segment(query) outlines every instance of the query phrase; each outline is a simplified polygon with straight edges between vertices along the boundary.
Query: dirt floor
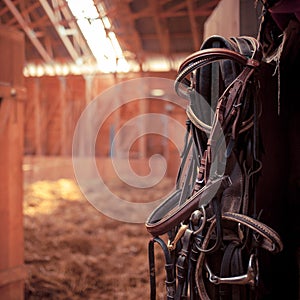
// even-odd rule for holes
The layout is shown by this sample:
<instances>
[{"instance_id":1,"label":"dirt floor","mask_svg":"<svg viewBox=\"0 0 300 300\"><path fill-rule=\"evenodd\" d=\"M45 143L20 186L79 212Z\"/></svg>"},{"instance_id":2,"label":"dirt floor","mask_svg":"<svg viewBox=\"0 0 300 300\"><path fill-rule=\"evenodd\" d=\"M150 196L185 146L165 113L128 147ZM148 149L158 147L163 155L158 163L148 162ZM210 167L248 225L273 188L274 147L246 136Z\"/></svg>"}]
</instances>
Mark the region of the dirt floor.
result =
<instances>
[{"instance_id":1,"label":"dirt floor","mask_svg":"<svg viewBox=\"0 0 300 300\"><path fill-rule=\"evenodd\" d=\"M28 271L28 276L25 283L25 300L99 300L125 299L124 300L150 299L150 291L147 243L151 237L143 224L134 224L126 223L109 218L94 208L81 192L76 181L72 178L73 172L70 158L57 157L53 158L25 157L24 162L24 220L25 264ZM174 189L174 179L165 178L154 187L146 189L135 189L123 183L119 180L107 180L106 184L113 193L130 202L147 202L163 198ZM164 259L161 251L157 246L156 250L157 300L165 299L165 284ZM91 185L89 189L89 193L100 194L109 203L109 197L95 186Z\"/></svg>"},{"instance_id":2,"label":"dirt floor","mask_svg":"<svg viewBox=\"0 0 300 300\"><path fill-rule=\"evenodd\" d=\"M74 179L61 178L56 180L43 180L31 182L25 185L24 200L25 263L28 270L28 277L25 283L25 300L46 299L68 299L72 300L81 299L149 299L149 278L147 248L150 237L143 224L130 224L111 219L102 214L83 197ZM164 180L153 189L147 191L132 189L119 182L112 182L110 187L114 192L123 194L127 200L136 199L141 195L150 199L163 196L173 188L173 182L169 180ZM162 268L161 274L157 274L158 278L158 299L164 299L164 273ZM157 249L157 263L160 270L163 262L162 256Z\"/></svg>"}]
</instances>

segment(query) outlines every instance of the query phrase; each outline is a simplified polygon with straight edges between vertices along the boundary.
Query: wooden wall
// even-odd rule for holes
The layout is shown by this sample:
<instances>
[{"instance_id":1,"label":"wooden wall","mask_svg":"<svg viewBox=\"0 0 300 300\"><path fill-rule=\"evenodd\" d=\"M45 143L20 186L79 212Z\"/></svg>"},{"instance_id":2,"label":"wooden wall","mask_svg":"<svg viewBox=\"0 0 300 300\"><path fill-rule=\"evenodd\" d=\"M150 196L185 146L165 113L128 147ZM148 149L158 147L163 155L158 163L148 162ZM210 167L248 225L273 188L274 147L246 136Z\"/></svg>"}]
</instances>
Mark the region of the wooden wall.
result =
<instances>
[{"instance_id":1,"label":"wooden wall","mask_svg":"<svg viewBox=\"0 0 300 300\"><path fill-rule=\"evenodd\" d=\"M25 120L25 136L24 143L25 147L24 154L41 155L66 155L71 153L72 137L76 122L81 112L85 106L85 79L81 76L57 77L56 76L35 77L26 78L26 86L28 93L28 98L26 102L24 116Z\"/></svg>"},{"instance_id":2,"label":"wooden wall","mask_svg":"<svg viewBox=\"0 0 300 300\"><path fill-rule=\"evenodd\" d=\"M22 72L24 60L24 38L23 34L6 27L0 27L0 63L1 67L0 78L0 162L1 169L0 174L0 300L24 299L24 281L26 274L24 266L23 231L23 214L22 210L23 192L22 160L23 158L23 107L26 96Z\"/></svg>"},{"instance_id":3,"label":"wooden wall","mask_svg":"<svg viewBox=\"0 0 300 300\"><path fill-rule=\"evenodd\" d=\"M114 74L102 74L86 76L72 75L61 77L54 76L32 77L25 78L28 98L25 104L24 123L25 128L24 147L24 155L51 156L70 156L72 153L72 144L75 127L81 114L89 103L108 89L115 87L118 83L141 77L141 73L131 73L117 76ZM100 129L96 143L96 147L95 152L98 157L109 157L111 154L111 140L116 131L123 126L125 122L143 113L155 113L166 114L166 106L166 102L158 99L148 98L133 100L112 113L103 124ZM167 150L171 162L172 175L177 172L179 161L179 154L175 144L170 141L166 141L166 138L155 134L151 134L141 138L131 147L130 154L131 158L139 158L148 157L154 154L160 154L165 156ZM171 112L167 112L171 118L176 118L184 127L186 117L185 110L174 105ZM176 76L176 72L166 73L142 74L143 77L155 77L158 82L161 78L165 78L174 80ZM133 91L129 89L125 91L127 99L131 99ZM137 91L140 87L136 86ZM101 104L98 109L101 110Z\"/></svg>"}]
</instances>

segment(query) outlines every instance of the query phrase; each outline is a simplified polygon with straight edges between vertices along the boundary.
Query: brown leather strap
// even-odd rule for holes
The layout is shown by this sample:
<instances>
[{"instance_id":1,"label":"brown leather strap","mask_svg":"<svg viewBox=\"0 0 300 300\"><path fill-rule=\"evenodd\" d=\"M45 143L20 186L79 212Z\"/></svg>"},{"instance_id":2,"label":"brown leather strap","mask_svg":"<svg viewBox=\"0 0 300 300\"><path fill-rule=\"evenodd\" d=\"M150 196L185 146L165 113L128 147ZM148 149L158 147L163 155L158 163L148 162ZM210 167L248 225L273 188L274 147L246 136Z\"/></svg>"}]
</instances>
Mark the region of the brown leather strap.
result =
<instances>
[{"instance_id":1,"label":"brown leather strap","mask_svg":"<svg viewBox=\"0 0 300 300\"><path fill-rule=\"evenodd\" d=\"M197 68L204 65L213 62L211 61L215 61L223 59L228 59L236 61L236 62L245 66L247 65L250 66L255 67L259 65L258 61L254 59L250 59L241 54L238 53L238 52L223 48L215 48L211 49L206 49L194 52L194 53L188 56L185 60L180 66L178 72L179 73L183 71L187 66L196 62L200 65ZM201 59L200 63L199 59Z\"/></svg>"},{"instance_id":2,"label":"brown leather strap","mask_svg":"<svg viewBox=\"0 0 300 300\"><path fill-rule=\"evenodd\" d=\"M258 246L263 248L271 252L276 253L282 251L283 245L279 236L275 231L263 223L248 216L238 214L229 212L227 212L222 215L222 220L232 221L244 225L253 230L254 234L258 234L257 239L261 241ZM207 293L205 285L203 276L204 264L206 253L205 252L201 252L198 259L196 267L196 284L198 289L199 295L201 300L211 300ZM203 249L207 249L210 241L213 236L213 234L216 224L215 218L211 223L202 244Z\"/></svg>"},{"instance_id":3,"label":"brown leather strap","mask_svg":"<svg viewBox=\"0 0 300 300\"><path fill-rule=\"evenodd\" d=\"M260 63L256 60L251 58L250 59L234 51L228 49L218 48L213 49L206 49L198 51L191 55L183 62L179 68L178 74L175 83L175 89L178 94L184 98L189 98L189 94L186 90L190 88L191 82L185 77L195 70L213 62L224 59L232 60L250 69L258 67Z\"/></svg>"},{"instance_id":4,"label":"brown leather strap","mask_svg":"<svg viewBox=\"0 0 300 300\"><path fill-rule=\"evenodd\" d=\"M274 253L277 253L283 250L283 246L282 242L278 233L271 228L265 224L259 221L248 216L232 212L225 212L222 216L223 220L232 221L244 225L251 229L255 232L260 235L261 239L258 238L257 242L258 242L260 247Z\"/></svg>"},{"instance_id":5,"label":"brown leather strap","mask_svg":"<svg viewBox=\"0 0 300 300\"><path fill-rule=\"evenodd\" d=\"M213 180L208 180L207 184L200 190L193 195L188 199L180 206L178 206L178 199L180 195L180 191L174 194L170 197L161 205L155 210L152 213L147 220L145 225L149 233L150 233L154 236L156 236L164 234L179 224L190 216L193 211L197 209L210 203L212 199L220 193L231 184L231 182L228 176L224 176Z\"/></svg>"}]
</instances>

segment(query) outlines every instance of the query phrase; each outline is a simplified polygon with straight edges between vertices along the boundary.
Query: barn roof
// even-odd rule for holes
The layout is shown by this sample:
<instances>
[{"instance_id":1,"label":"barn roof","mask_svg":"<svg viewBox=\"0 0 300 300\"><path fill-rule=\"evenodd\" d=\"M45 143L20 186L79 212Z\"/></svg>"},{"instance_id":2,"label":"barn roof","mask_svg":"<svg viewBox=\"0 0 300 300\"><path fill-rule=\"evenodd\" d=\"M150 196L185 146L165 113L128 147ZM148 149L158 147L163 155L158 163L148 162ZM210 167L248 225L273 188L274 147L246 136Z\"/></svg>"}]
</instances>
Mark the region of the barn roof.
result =
<instances>
[{"instance_id":1,"label":"barn roof","mask_svg":"<svg viewBox=\"0 0 300 300\"><path fill-rule=\"evenodd\" d=\"M198 50L203 38L203 25L220 0L94 0L94 7L97 13L90 17L85 15L85 21L91 23L100 21L104 25L105 35L109 38L116 37L122 50L122 55L130 65L131 69L140 70L147 70L150 66L159 68L172 69L176 68L177 61L194 51ZM24 32L25 38L25 53L26 65L43 65L64 64L75 66L93 66L97 60L86 37L82 32L78 23L79 19L78 15L74 15L69 5L71 0L2 0L0 4L0 24L14 27ZM99 36L93 33L93 37L96 41L101 34L99 30ZM77 1L86 4L91 0ZM110 26L105 25L108 20Z\"/></svg>"}]
</instances>

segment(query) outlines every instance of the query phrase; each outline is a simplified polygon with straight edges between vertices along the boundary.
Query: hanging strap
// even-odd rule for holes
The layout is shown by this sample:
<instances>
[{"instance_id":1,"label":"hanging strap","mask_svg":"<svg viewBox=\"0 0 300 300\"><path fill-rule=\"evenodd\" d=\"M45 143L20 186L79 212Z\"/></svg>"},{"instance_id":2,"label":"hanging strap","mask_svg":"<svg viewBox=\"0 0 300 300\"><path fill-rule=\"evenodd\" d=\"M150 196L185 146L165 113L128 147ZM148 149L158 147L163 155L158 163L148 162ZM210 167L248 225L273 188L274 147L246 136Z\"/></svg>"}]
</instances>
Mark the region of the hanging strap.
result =
<instances>
[{"instance_id":1,"label":"hanging strap","mask_svg":"<svg viewBox=\"0 0 300 300\"><path fill-rule=\"evenodd\" d=\"M174 276L174 265L173 263L166 244L165 243L161 238L157 237L152 239L151 239L148 244L148 256L150 276L150 299L152 300L156 300L156 278L155 261L155 257L154 244L156 243L160 246L163 251L165 259L166 280L165 280L167 292L167 299L169 300L174 299L176 288L176 282Z\"/></svg>"}]
</instances>

